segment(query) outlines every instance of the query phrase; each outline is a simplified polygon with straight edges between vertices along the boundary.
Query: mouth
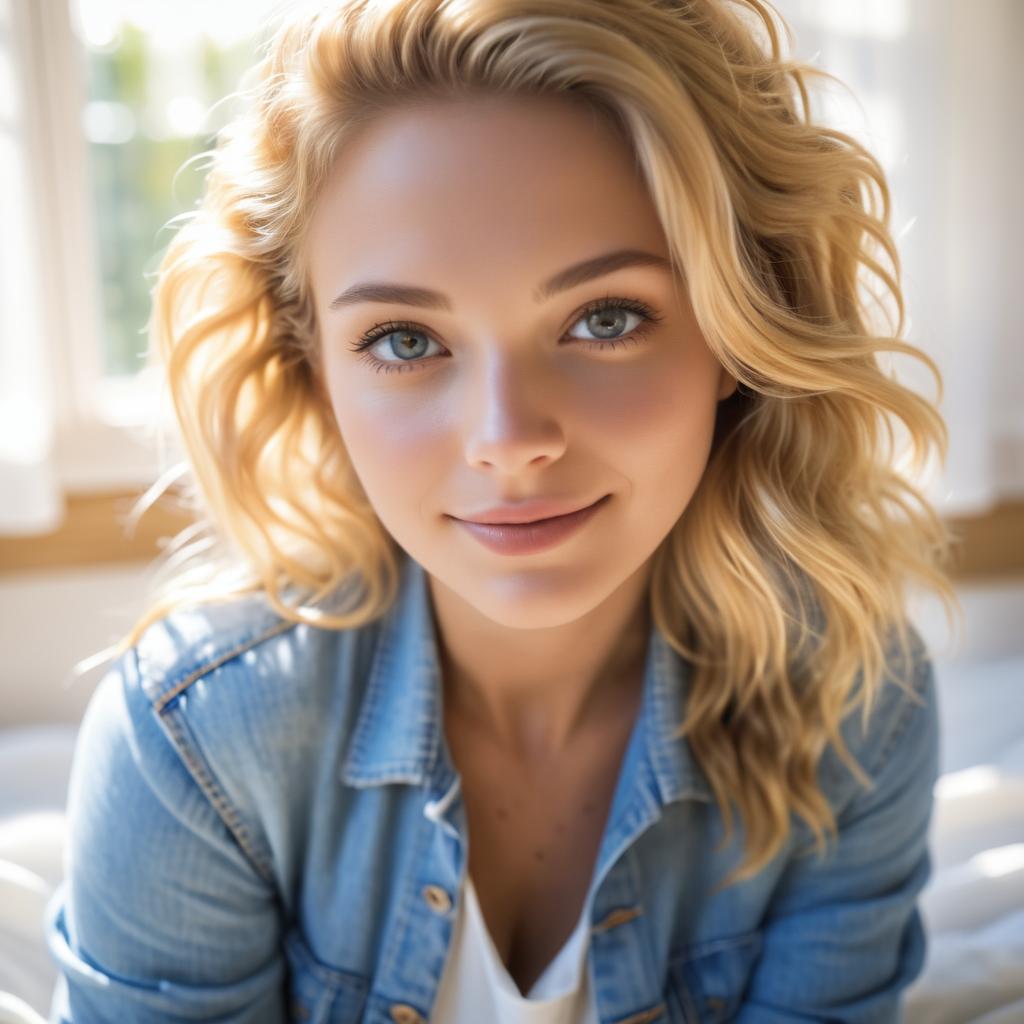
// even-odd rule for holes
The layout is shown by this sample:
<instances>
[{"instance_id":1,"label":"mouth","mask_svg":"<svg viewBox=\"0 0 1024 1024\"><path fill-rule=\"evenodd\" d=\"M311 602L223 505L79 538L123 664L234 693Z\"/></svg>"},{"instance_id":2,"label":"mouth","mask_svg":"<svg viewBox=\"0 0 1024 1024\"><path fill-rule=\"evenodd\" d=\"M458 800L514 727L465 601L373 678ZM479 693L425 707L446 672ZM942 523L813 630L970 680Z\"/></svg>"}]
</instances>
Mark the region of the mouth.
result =
<instances>
[{"instance_id":1,"label":"mouth","mask_svg":"<svg viewBox=\"0 0 1024 1024\"><path fill-rule=\"evenodd\" d=\"M590 505L572 512L522 523L481 523L450 517L484 546L497 553L507 555L527 555L541 552L555 547L567 540L584 526L610 498L611 494L607 494Z\"/></svg>"},{"instance_id":2,"label":"mouth","mask_svg":"<svg viewBox=\"0 0 1024 1024\"><path fill-rule=\"evenodd\" d=\"M556 515L543 517L517 522L496 523L490 525L515 526L533 526L565 520L596 508L599 503L604 500L605 496L590 504L574 510Z\"/></svg>"},{"instance_id":3,"label":"mouth","mask_svg":"<svg viewBox=\"0 0 1024 1024\"><path fill-rule=\"evenodd\" d=\"M563 520L594 509L610 495L606 495L587 505L555 514L537 515L528 518L524 516L529 505L539 506L538 511L546 511L543 506L553 504L540 501L529 502L517 507L500 508L481 513L474 517L448 516L457 521L474 525L510 527L537 525Z\"/></svg>"}]
</instances>

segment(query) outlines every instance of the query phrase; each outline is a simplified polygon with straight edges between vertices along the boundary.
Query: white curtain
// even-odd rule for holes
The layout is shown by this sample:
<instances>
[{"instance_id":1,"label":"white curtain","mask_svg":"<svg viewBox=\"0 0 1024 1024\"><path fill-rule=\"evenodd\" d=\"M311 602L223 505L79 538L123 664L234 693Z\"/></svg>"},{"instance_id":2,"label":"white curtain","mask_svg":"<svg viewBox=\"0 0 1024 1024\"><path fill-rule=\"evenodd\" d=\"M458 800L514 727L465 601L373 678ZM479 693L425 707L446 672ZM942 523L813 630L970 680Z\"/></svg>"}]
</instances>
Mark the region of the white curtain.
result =
<instances>
[{"instance_id":1,"label":"white curtain","mask_svg":"<svg viewBox=\"0 0 1024 1024\"><path fill-rule=\"evenodd\" d=\"M793 56L808 60L847 83L863 110L834 86L820 108L829 122L869 143L885 168L894 194L894 225L902 258L909 322L906 337L936 359L945 380L941 410L951 431L946 472L930 481L929 494L945 515L981 513L1001 499L1024 495L1024 347L1020 342L1021 240L1024 208L1020 187L1024 96L1017 71L1019 46L1024 39L1024 3L1008 0L774 0L794 32ZM932 377L915 362L900 357L895 365L902 381L933 398Z\"/></svg>"},{"instance_id":2,"label":"white curtain","mask_svg":"<svg viewBox=\"0 0 1024 1024\"><path fill-rule=\"evenodd\" d=\"M29 9L17 0L0 0L0 239L0 533L11 535L49 531L58 526L64 510L55 458L56 419L52 341L40 286L48 264L42 249L46 238L43 213L46 197L35 187L46 147L46 118L42 114L44 96L32 87L32 75L39 70L28 62L26 50L17 44L32 32L25 19Z\"/></svg>"}]
</instances>

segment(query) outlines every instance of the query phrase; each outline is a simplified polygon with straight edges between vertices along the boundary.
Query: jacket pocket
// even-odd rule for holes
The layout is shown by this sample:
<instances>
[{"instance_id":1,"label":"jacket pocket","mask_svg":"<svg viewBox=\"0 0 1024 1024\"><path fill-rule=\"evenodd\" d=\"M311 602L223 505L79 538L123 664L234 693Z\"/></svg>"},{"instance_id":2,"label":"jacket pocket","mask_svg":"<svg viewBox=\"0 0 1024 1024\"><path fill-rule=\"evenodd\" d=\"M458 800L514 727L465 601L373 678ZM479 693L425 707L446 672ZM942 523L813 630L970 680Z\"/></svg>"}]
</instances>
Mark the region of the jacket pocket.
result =
<instances>
[{"instance_id":1,"label":"jacket pocket","mask_svg":"<svg viewBox=\"0 0 1024 1024\"><path fill-rule=\"evenodd\" d=\"M758 929L736 936L707 940L690 946L669 963L666 1002L670 1010L670 1020L682 1024L723 1024L733 1019L740 1009L742 996L754 964L761 952L762 934Z\"/></svg>"},{"instance_id":2,"label":"jacket pocket","mask_svg":"<svg viewBox=\"0 0 1024 1024\"><path fill-rule=\"evenodd\" d=\"M359 974L338 969L320 962L312 953L298 925L294 925L285 935L284 946L288 968L288 1019L291 1024L356 1024L361 1020L369 989L369 979Z\"/></svg>"}]
</instances>

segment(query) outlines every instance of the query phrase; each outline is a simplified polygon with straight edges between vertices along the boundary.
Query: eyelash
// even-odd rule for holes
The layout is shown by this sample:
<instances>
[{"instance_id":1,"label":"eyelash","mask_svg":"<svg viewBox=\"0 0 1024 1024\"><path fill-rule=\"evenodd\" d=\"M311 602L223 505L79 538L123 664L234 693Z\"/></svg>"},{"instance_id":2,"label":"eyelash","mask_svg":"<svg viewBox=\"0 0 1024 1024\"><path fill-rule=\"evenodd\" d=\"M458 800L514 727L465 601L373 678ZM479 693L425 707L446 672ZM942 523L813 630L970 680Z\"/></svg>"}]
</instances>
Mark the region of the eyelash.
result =
<instances>
[{"instance_id":1,"label":"eyelash","mask_svg":"<svg viewBox=\"0 0 1024 1024\"><path fill-rule=\"evenodd\" d=\"M641 323L625 336L608 340L586 339L575 339L588 347L600 350L606 350L639 342L654 325L661 322L662 317L643 301L607 295L584 306L576 315L571 326L591 313L608 308L623 308L641 317ZM381 339L400 331L429 334L417 325L406 321L387 321L373 326L350 347L353 351L364 352L362 359L368 362L378 372L404 371L430 361L430 356L411 360L385 361L374 356L367 350Z\"/></svg>"}]
</instances>

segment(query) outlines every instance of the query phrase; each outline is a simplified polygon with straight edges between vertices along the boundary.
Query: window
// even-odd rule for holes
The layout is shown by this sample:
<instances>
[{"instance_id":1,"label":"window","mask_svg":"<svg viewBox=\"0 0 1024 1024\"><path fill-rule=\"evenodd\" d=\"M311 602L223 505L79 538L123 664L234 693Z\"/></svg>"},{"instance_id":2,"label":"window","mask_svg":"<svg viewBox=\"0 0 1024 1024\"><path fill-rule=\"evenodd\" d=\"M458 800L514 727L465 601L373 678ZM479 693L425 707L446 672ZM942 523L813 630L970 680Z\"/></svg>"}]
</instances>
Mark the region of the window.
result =
<instances>
[{"instance_id":1,"label":"window","mask_svg":"<svg viewBox=\"0 0 1024 1024\"><path fill-rule=\"evenodd\" d=\"M147 3L136 0L72 0L73 28L85 54L86 94L80 122L87 146L91 197L96 214L95 258L102 313L100 333L102 373L108 378L136 374L143 364L147 342L145 331L154 274L175 227L166 223L177 214L194 208L201 194L206 162L193 159L210 146L231 112L230 96L256 55L257 30L268 5L247 1Z\"/></svg>"},{"instance_id":2,"label":"window","mask_svg":"<svg viewBox=\"0 0 1024 1024\"><path fill-rule=\"evenodd\" d=\"M204 162L189 159L213 146L216 133L232 112L232 96L257 55L259 30L273 6L270 0L177 0L173 3L119 0L0 0L0 210L6 230L0 234L0 438L0 532L11 535L51 532L61 523L64 494L148 486L167 465L153 433L144 429L161 397L158 376L143 369L151 290L157 266L175 229L171 218L194 207L203 186Z\"/></svg>"}]
</instances>

